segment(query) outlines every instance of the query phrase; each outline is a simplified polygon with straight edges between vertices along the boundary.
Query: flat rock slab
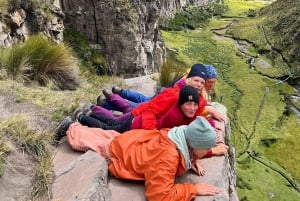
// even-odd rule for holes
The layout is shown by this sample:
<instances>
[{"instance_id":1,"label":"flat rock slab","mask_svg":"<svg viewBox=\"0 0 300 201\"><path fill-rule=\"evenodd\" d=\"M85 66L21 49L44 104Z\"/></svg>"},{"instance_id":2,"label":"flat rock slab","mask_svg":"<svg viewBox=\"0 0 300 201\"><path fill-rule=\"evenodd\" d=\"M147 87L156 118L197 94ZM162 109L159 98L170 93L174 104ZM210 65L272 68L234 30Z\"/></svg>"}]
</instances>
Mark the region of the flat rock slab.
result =
<instances>
[{"instance_id":1,"label":"flat rock slab","mask_svg":"<svg viewBox=\"0 0 300 201\"><path fill-rule=\"evenodd\" d=\"M130 181L117 179L107 173L107 164L104 158L91 151L85 153L73 151L65 141L58 148L53 161L55 178L52 189L53 201L65 200L88 201L96 200L115 201L146 201L144 182ZM238 199L235 189L235 172L229 159L228 155L221 156L202 159L202 165L206 172L205 176L199 176L192 172L188 172L177 179L176 182L182 183L185 182L205 182L216 186L221 189L221 193L215 196L199 196L194 200L209 201L237 201ZM142 76L142 77L126 79L125 83L129 89L141 92L151 97L156 89L156 82L149 76ZM225 138L225 131L219 134ZM224 123L216 122L225 128Z\"/></svg>"}]
</instances>

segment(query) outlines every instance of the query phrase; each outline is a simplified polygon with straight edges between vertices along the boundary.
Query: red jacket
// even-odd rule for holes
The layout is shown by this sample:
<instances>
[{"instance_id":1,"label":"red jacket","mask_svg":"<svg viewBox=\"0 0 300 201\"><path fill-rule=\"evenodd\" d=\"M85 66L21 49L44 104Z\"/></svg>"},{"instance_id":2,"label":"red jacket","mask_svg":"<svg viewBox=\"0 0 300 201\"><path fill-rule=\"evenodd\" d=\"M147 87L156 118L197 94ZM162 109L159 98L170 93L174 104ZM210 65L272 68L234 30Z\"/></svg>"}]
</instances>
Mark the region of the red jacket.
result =
<instances>
[{"instance_id":1,"label":"red jacket","mask_svg":"<svg viewBox=\"0 0 300 201\"><path fill-rule=\"evenodd\" d=\"M195 119L197 115L196 114L192 117L190 118L185 116L181 110L180 109L177 102L175 102L171 108L164 114L162 116L158 116L156 122L156 124L155 128L158 129L167 128L171 128L182 125L187 125L191 123ZM141 129L142 127L142 115L138 115L140 116L136 116L132 122L131 129Z\"/></svg>"},{"instance_id":2,"label":"red jacket","mask_svg":"<svg viewBox=\"0 0 300 201\"><path fill-rule=\"evenodd\" d=\"M166 121L171 121L167 118L173 118L173 121L178 123L183 126L184 122L180 123L183 117L182 116L182 112L177 115L174 111L173 116L163 117L163 115L167 113L172 107L172 106L177 105L179 94L180 88L176 86L172 88L168 88L164 89L161 93L157 95L152 99L136 107L132 110L132 114L136 117L140 115L142 123L141 128L146 129L154 129L167 128L171 128L178 125L172 125ZM199 107L196 113L196 116L201 115L207 103L207 101L199 94Z\"/></svg>"}]
</instances>

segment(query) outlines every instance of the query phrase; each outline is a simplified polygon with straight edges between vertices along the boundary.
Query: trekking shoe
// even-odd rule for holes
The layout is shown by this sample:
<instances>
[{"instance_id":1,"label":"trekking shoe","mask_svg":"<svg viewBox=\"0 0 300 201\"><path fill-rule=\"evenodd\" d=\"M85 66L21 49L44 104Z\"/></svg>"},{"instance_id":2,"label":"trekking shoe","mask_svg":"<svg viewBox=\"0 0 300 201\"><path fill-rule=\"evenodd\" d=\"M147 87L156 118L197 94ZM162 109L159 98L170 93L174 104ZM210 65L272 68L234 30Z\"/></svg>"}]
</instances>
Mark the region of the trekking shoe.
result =
<instances>
[{"instance_id":1,"label":"trekking shoe","mask_svg":"<svg viewBox=\"0 0 300 201\"><path fill-rule=\"evenodd\" d=\"M92 104L90 103L85 103L87 104L83 105L81 109L82 109L83 114L86 114L90 112L91 110L91 108Z\"/></svg>"},{"instance_id":2,"label":"trekking shoe","mask_svg":"<svg viewBox=\"0 0 300 201\"><path fill-rule=\"evenodd\" d=\"M71 117L68 116L64 118L57 128L56 127L55 133L53 137L53 145L56 146L57 146L60 140L65 136L66 136L66 132L70 126L73 122L71 118Z\"/></svg>"},{"instance_id":3,"label":"trekking shoe","mask_svg":"<svg viewBox=\"0 0 300 201\"><path fill-rule=\"evenodd\" d=\"M81 114L83 114L83 112L81 108L77 108L72 114L71 117L72 121L76 121Z\"/></svg>"},{"instance_id":4,"label":"trekking shoe","mask_svg":"<svg viewBox=\"0 0 300 201\"><path fill-rule=\"evenodd\" d=\"M98 96L96 101L96 105L99 106L103 107L106 101L106 99L104 95L99 95L101 96Z\"/></svg>"},{"instance_id":5,"label":"trekking shoe","mask_svg":"<svg viewBox=\"0 0 300 201\"><path fill-rule=\"evenodd\" d=\"M113 93L121 95L122 90L123 89L117 86L113 86L112 89L112 91Z\"/></svg>"},{"instance_id":6,"label":"trekking shoe","mask_svg":"<svg viewBox=\"0 0 300 201\"><path fill-rule=\"evenodd\" d=\"M108 90L104 89L103 88L102 92L106 99L109 99L110 94Z\"/></svg>"}]
</instances>

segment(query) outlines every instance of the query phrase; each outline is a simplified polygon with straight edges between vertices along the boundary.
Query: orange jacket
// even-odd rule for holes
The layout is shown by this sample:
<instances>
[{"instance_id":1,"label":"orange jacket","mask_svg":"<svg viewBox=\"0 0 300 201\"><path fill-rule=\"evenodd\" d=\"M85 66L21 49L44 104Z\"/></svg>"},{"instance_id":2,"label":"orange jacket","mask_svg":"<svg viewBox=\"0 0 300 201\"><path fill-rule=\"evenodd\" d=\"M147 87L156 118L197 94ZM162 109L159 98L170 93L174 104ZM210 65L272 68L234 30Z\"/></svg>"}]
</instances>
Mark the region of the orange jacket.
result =
<instances>
[{"instance_id":1,"label":"orange jacket","mask_svg":"<svg viewBox=\"0 0 300 201\"><path fill-rule=\"evenodd\" d=\"M196 197L196 188L194 184L187 183L179 184L175 184L175 177L185 172L185 164L183 156L178 151L175 144L166 136L169 129L155 130L146 130L138 129L125 132L125 133L116 137L111 143L110 148L111 162L109 166L109 169L112 174L118 178L138 180L145 180L146 194L148 201L189 201Z\"/></svg>"},{"instance_id":2,"label":"orange jacket","mask_svg":"<svg viewBox=\"0 0 300 201\"><path fill-rule=\"evenodd\" d=\"M146 196L149 201L189 201L196 197L196 188L194 184L187 183L175 184L175 177L184 173L186 169L183 156L176 148L176 146L167 136L169 129L155 130L149 130L137 129L128 131L122 134L112 130L105 130L98 128L92 128L84 126L75 121L69 128L67 132L67 139L70 146L75 150L82 151L93 150L110 161L109 170L115 177L123 179L136 180L144 180L146 188Z\"/></svg>"},{"instance_id":3,"label":"orange jacket","mask_svg":"<svg viewBox=\"0 0 300 201\"><path fill-rule=\"evenodd\" d=\"M157 119L167 112L178 100L180 89L180 87L174 86L175 87L165 89L151 100L141 104L133 109L131 113L135 116L137 116L141 115L142 117L142 128L145 129L157 129ZM196 115L200 115L202 114L207 103L206 99L200 95L199 96L199 107L196 113Z\"/></svg>"}]
</instances>

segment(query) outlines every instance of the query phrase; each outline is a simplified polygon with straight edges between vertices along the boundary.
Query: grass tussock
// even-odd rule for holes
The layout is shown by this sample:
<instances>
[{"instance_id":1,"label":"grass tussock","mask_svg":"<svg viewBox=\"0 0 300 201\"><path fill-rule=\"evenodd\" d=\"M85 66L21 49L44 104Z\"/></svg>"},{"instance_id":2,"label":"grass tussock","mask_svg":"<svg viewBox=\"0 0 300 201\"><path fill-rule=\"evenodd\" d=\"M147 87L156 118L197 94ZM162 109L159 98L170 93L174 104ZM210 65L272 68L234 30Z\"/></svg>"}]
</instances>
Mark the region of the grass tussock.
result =
<instances>
[{"instance_id":1,"label":"grass tussock","mask_svg":"<svg viewBox=\"0 0 300 201\"><path fill-rule=\"evenodd\" d=\"M19 43L8 49L1 49L0 54L1 61L0 64L0 68L7 70L8 74L17 80L21 80L29 82L34 81L38 82L41 86L52 85L55 89L66 90L75 90L79 86L79 82L77 62L70 48L62 44L58 45L47 39L42 36L31 36L25 43Z\"/></svg>"},{"instance_id":2,"label":"grass tussock","mask_svg":"<svg viewBox=\"0 0 300 201\"><path fill-rule=\"evenodd\" d=\"M159 81L160 87L158 88L167 86L170 84L174 81L183 76L186 72L186 67L181 65L170 59L169 59L165 62L164 62L160 68L159 77Z\"/></svg>"},{"instance_id":3,"label":"grass tussock","mask_svg":"<svg viewBox=\"0 0 300 201\"><path fill-rule=\"evenodd\" d=\"M27 124L27 120L25 116L20 115L16 115L4 121L0 124L1 131L7 135L17 144L18 148L23 149L34 157L38 165L34 170L34 178L32 190L32 196L35 198L40 197L44 195L49 193L50 184L52 177L52 169L51 158L49 149L49 145L51 141L50 135L44 132L35 131L30 129Z\"/></svg>"},{"instance_id":4,"label":"grass tussock","mask_svg":"<svg viewBox=\"0 0 300 201\"><path fill-rule=\"evenodd\" d=\"M4 136L4 132L3 134L2 130L0 126L0 178L3 173L3 169L5 162L5 158L7 154L11 151L11 147L9 146L8 145L5 140L3 136Z\"/></svg>"}]
</instances>

